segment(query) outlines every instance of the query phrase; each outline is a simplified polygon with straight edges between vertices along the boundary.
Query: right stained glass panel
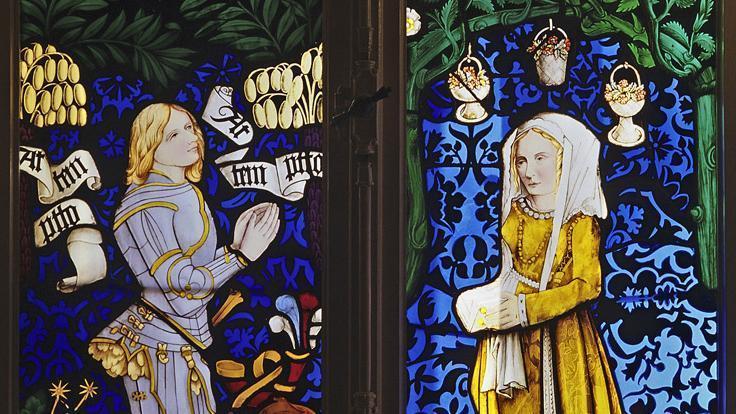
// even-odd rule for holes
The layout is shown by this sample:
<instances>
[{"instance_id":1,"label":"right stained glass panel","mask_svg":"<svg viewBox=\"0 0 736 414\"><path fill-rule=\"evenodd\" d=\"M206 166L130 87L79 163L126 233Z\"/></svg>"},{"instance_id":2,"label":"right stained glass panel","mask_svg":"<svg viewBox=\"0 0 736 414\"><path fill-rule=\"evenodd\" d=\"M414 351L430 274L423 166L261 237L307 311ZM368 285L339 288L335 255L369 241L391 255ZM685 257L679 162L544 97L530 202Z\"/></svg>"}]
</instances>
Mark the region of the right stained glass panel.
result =
<instances>
[{"instance_id":1,"label":"right stained glass panel","mask_svg":"<svg viewBox=\"0 0 736 414\"><path fill-rule=\"evenodd\" d=\"M719 399L719 292L721 255L718 241L721 169L718 162L721 138L717 101L717 5L711 0L408 0L406 24L408 48L407 155L409 197L407 277L407 413L716 413Z\"/></svg>"}]
</instances>

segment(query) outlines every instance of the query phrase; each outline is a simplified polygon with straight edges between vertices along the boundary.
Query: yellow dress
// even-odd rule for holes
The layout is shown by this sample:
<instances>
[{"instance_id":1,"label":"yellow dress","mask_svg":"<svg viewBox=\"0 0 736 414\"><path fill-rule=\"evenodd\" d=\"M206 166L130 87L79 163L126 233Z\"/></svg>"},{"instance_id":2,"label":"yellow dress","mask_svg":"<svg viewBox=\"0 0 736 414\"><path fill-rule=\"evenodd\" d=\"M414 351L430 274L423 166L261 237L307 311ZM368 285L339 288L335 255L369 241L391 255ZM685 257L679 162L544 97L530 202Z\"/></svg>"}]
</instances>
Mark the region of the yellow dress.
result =
<instances>
[{"instance_id":1,"label":"yellow dress","mask_svg":"<svg viewBox=\"0 0 736 414\"><path fill-rule=\"evenodd\" d=\"M557 249L547 290L541 292L519 282L516 294L526 294L528 327L522 329L522 349L528 390L514 390L513 397L509 399L494 392L479 392L484 372L481 361L485 361L485 344L481 343L472 376L470 394L479 413L542 413L541 354L541 326L549 324L552 341L556 398L559 413L583 414L594 413L622 413L617 389L606 358L606 353L588 309L587 302L598 297L601 290L601 272L598 252L600 236L596 218L578 214L562 226ZM553 219L536 219L525 214L516 201L501 231L503 239L511 249L514 269L522 275L534 281L539 282Z\"/></svg>"}]
</instances>

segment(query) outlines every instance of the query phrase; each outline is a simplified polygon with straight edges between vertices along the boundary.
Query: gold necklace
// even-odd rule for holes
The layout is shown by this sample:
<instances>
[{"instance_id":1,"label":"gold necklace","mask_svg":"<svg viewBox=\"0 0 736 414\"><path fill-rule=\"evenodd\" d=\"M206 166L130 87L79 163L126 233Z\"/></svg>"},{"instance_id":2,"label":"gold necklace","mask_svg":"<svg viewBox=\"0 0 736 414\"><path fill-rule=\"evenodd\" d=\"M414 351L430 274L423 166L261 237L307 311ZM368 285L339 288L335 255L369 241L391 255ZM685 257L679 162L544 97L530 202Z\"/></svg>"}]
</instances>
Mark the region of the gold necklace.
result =
<instances>
[{"instance_id":1,"label":"gold necklace","mask_svg":"<svg viewBox=\"0 0 736 414\"><path fill-rule=\"evenodd\" d=\"M516 256L523 264L530 265L536 262L540 258L544 251L551 236L551 230L548 230L545 234L542 240L538 246L534 254L530 258L525 258L523 254L523 242L524 220L520 218L517 230L517 243Z\"/></svg>"}]
</instances>

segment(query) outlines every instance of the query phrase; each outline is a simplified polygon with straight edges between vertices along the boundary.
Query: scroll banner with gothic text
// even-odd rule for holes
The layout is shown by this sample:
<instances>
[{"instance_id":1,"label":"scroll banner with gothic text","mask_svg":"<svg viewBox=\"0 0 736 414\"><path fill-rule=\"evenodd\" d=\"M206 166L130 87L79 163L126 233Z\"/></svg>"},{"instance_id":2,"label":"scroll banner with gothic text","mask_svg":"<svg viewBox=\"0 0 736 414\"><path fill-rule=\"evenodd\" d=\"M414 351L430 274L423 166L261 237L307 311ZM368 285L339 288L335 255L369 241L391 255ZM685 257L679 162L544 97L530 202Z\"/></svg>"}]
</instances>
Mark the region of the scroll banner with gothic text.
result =
<instances>
[{"instance_id":1,"label":"scroll banner with gothic text","mask_svg":"<svg viewBox=\"0 0 736 414\"><path fill-rule=\"evenodd\" d=\"M295 201L303 198L306 183L309 179L322 176L322 153L313 151L302 151L287 154L276 158L273 163L265 162L249 162L235 163L219 167L220 171L233 188L240 189L254 189L265 190L277 196L290 201Z\"/></svg>"},{"instance_id":2,"label":"scroll banner with gothic text","mask_svg":"<svg viewBox=\"0 0 736 414\"><path fill-rule=\"evenodd\" d=\"M50 165L45 152L41 149L31 147L21 146L19 155L20 169L36 178L38 182L38 198L44 204L52 204L71 195L85 182L91 190L98 190L101 186L100 175L93 158L86 150L75 151L59 165Z\"/></svg>"},{"instance_id":3,"label":"scroll banner with gothic text","mask_svg":"<svg viewBox=\"0 0 736 414\"><path fill-rule=\"evenodd\" d=\"M96 220L88 204L83 200L75 198L59 202L34 222L34 238L36 247L44 247L67 231L71 230L66 242L70 257L78 274L63 279L57 283L57 289L62 292L69 293L103 278L106 273L107 265L104 253L101 248L102 238L99 230L90 227L96 225ZM51 204L71 195L85 182L90 189L97 190L101 187L99 172L93 158L87 151L77 150L59 165L49 165L45 152L39 148L21 146L19 157L19 169L38 179L38 197L43 204Z\"/></svg>"},{"instance_id":4,"label":"scroll banner with gothic text","mask_svg":"<svg viewBox=\"0 0 736 414\"><path fill-rule=\"evenodd\" d=\"M216 86L211 92L206 106L202 116L204 120L230 139L231 141L240 146L248 144L253 139L253 130L251 124L245 120L243 115L236 111L232 103L232 98L233 88L225 86Z\"/></svg>"}]
</instances>

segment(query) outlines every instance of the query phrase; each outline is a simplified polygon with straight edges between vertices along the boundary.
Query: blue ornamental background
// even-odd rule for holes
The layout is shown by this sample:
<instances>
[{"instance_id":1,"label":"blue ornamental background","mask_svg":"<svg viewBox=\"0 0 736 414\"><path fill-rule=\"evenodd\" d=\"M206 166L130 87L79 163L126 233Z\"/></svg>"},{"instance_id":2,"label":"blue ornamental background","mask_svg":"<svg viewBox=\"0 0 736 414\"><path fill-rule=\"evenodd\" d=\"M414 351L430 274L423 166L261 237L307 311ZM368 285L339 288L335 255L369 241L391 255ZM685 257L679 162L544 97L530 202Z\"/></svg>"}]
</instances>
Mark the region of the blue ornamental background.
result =
<instances>
[{"instance_id":1,"label":"blue ornamental background","mask_svg":"<svg viewBox=\"0 0 736 414\"><path fill-rule=\"evenodd\" d=\"M468 391L469 377L476 355L476 337L464 333L452 310L453 300L462 289L486 283L496 276L499 266L499 221L501 182L500 142L518 125L538 112L552 111L571 115L585 124L601 140L600 171L610 216L602 222L601 259L604 281L601 297L591 305L619 390L626 413L704 413L716 411L717 369L717 334L715 297L698 283L695 226L688 212L697 202L693 103L686 85L656 69L641 71L647 93L647 104L635 121L647 131L647 141L633 149L610 145L606 133L619 121L603 99L604 86L613 67L625 60L635 62L628 50L614 38L589 39L575 31L575 21L563 26L572 39L566 82L557 88L540 86L532 59L525 49L546 21L484 31L472 41L473 54L483 62L492 83L492 93L483 103L490 115L485 121L472 125L458 123L453 114L458 104L450 95L445 77L427 85L420 101L420 155L424 177L430 243L425 253L425 273L418 292L407 308L408 334L407 368L408 380L407 413L475 413Z\"/></svg>"},{"instance_id":2,"label":"blue ornamental background","mask_svg":"<svg viewBox=\"0 0 736 414\"><path fill-rule=\"evenodd\" d=\"M135 116L147 105L154 102L173 102L182 105L197 117L205 139L205 160L202 180L198 183L216 223L219 246L232 241L232 227L240 213L254 204L267 201L277 202L281 209L281 227L275 241L261 259L242 271L217 293L208 310L212 316L233 289L241 291L244 299L220 324L212 329L214 343L206 357L213 375L213 390L220 412L228 412L233 396L228 394L221 379L215 375L215 360L232 359L249 366L260 353L268 349L292 350L286 334L275 335L268 329L268 319L277 313L274 302L279 295L307 292L320 296L319 204L321 199L319 181L310 181L303 199L291 203L264 192L233 190L214 165L214 159L237 148L232 142L200 119L210 92L215 85L228 85L234 88L234 104L252 123L250 108L242 95L242 80L249 74L234 56L224 53L216 59L203 62L186 77L174 94L152 94L153 88L122 68L117 72L81 75L89 96L90 123L84 127L27 128L21 143L46 149L52 163L58 163L76 149L88 150L94 156L102 177L102 189L96 192L83 187L74 195L89 202L103 235L103 249L108 257L107 278L72 294L63 294L55 290L56 281L73 274L74 268L67 254L64 235L43 249L28 248L23 259L28 271L24 275L19 320L21 405L31 395L43 396L48 401L48 388L61 379L71 390L69 396L75 403L80 384L85 378L94 382L100 394L84 404L80 412L97 413L129 412L128 401L121 378L109 378L99 363L88 356L87 347L90 340L139 296L139 287L117 246L112 230L114 214L125 191L124 174L127 164L130 127ZM269 161L287 152L321 148L320 128L306 127L299 130L266 132L256 129L249 154L252 159ZM319 345L306 366L297 390L289 395L289 401L319 410L321 395L321 349ZM40 205L35 194L35 180L24 175L25 194L20 195L34 221L51 206ZM33 232L29 225L22 231Z\"/></svg>"}]
</instances>

